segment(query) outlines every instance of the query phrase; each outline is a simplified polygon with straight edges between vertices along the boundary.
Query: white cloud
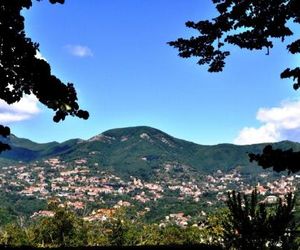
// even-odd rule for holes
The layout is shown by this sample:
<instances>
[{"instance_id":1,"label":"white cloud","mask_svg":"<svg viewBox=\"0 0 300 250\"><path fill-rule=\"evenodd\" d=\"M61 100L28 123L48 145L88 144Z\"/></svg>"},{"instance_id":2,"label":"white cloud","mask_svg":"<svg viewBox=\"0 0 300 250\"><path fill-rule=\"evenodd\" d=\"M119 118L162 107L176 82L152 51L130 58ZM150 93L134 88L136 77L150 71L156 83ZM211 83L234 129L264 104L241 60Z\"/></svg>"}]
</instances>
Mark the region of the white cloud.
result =
<instances>
[{"instance_id":1,"label":"white cloud","mask_svg":"<svg viewBox=\"0 0 300 250\"><path fill-rule=\"evenodd\" d=\"M248 127L243 128L239 133L238 137L234 140L234 143L240 145L251 144L267 142L274 142L278 141L280 137L278 132L275 126L274 125L269 123L258 128Z\"/></svg>"},{"instance_id":2,"label":"white cloud","mask_svg":"<svg viewBox=\"0 0 300 250\"><path fill-rule=\"evenodd\" d=\"M0 99L0 124L6 124L14 122L26 120L31 118L40 112L40 110L37 105L38 101L36 97L33 95L26 95L25 97L20 100L20 102L9 105L4 101Z\"/></svg>"},{"instance_id":3,"label":"white cloud","mask_svg":"<svg viewBox=\"0 0 300 250\"><path fill-rule=\"evenodd\" d=\"M41 60L47 61L40 52L41 51L36 50L36 55L34 56L38 59L42 59Z\"/></svg>"},{"instance_id":4,"label":"white cloud","mask_svg":"<svg viewBox=\"0 0 300 250\"><path fill-rule=\"evenodd\" d=\"M74 56L81 57L89 57L93 56L93 54L90 48L86 46L76 45L66 45L65 47L70 54Z\"/></svg>"},{"instance_id":5,"label":"white cloud","mask_svg":"<svg viewBox=\"0 0 300 250\"><path fill-rule=\"evenodd\" d=\"M239 134L233 143L242 145L266 142L275 142L283 140L300 141L300 100L297 101L289 102L283 102L279 107L265 108L260 108L257 113L256 119L263 124L258 128L248 127L243 128L239 133Z\"/></svg>"}]
</instances>

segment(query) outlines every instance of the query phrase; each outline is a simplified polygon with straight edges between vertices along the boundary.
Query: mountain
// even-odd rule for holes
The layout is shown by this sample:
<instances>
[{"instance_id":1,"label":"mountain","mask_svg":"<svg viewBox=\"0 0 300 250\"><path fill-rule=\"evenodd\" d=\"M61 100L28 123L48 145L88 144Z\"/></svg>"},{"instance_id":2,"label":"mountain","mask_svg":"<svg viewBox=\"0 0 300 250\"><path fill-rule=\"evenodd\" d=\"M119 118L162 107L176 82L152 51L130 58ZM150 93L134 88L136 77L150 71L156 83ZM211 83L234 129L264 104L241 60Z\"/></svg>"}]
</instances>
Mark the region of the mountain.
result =
<instances>
[{"instance_id":1,"label":"mountain","mask_svg":"<svg viewBox=\"0 0 300 250\"><path fill-rule=\"evenodd\" d=\"M37 143L25 138L19 138L14 135L12 135L7 138L3 138L2 141L9 144L13 150L6 151L0 154L0 162L11 161L21 161L28 162L58 155L68 150L78 143L79 139L74 139L61 143L56 142L42 143Z\"/></svg>"},{"instance_id":2,"label":"mountain","mask_svg":"<svg viewBox=\"0 0 300 250\"><path fill-rule=\"evenodd\" d=\"M22 161L27 162L45 159L52 157L58 157L64 161L69 162L79 159L86 159L89 166L96 166L115 171L122 176L126 175L141 176L148 179L155 170L166 164L176 164L185 165L201 173L211 173L219 169L228 171L239 166L244 171L250 173L260 171L261 168L249 163L248 152L259 153L268 144L260 144L241 146L230 144L220 144L212 146L206 146L175 138L157 129L145 126L122 128L109 130L93 137L87 140L73 139L62 143L54 142L39 144L23 138L19 138L13 135L8 138L6 142L11 145L12 150L5 152L0 155L0 167L12 161ZM300 144L288 141L283 141L272 145L276 148L300 150Z\"/></svg>"}]
</instances>

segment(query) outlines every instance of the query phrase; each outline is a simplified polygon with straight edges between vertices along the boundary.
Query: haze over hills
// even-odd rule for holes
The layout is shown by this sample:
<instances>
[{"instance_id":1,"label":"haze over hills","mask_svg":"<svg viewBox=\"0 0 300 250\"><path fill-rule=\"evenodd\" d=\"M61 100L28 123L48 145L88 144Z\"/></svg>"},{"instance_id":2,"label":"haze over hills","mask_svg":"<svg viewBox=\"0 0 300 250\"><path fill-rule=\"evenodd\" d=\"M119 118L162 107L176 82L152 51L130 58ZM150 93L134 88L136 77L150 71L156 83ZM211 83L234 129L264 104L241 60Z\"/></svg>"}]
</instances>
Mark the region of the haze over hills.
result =
<instances>
[{"instance_id":1,"label":"haze over hills","mask_svg":"<svg viewBox=\"0 0 300 250\"><path fill-rule=\"evenodd\" d=\"M33 142L27 139L19 138L13 135L6 141L11 145L12 150L5 152L0 155L0 161L1 165L5 165L10 161L22 161L27 162L39 160L52 157L58 157L65 161L70 161L82 158L86 158L89 165L94 165L95 163L100 166L117 172L122 175L151 176L151 172L163 165L167 163L176 163L188 166L195 170L205 174L213 172L219 169L228 171L239 166L246 171L260 171L260 167L257 167L254 163L249 164L248 152L259 153L267 144L258 144L241 146L230 144L220 144L212 146L199 145L191 142L175 138L157 129L144 126L123 128L109 130L93 137L87 140L75 139L69 140L62 143L53 142L41 144ZM300 144L288 141L284 141L272 144L276 148L300 150Z\"/></svg>"}]
</instances>

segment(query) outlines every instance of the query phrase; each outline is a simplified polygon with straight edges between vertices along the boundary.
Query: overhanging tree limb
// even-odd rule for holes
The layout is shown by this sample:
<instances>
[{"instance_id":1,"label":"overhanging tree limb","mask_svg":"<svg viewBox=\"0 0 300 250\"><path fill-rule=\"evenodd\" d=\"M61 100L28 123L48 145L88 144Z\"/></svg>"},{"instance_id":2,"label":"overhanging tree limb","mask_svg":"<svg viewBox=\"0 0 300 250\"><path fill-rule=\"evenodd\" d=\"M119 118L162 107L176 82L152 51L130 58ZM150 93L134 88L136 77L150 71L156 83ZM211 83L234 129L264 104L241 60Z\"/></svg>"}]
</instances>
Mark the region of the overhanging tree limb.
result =
<instances>
[{"instance_id":1,"label":"overhanging tree limb","mask_svg":"<svg viewBox=\"0 0 300 250\"><path fill-rule=\"evenodd\" d=\"M226 57L231 53L224 48L225 44L232 44L244 49L255 50L267 49L267 55L273 46L273 40L277 38L284 42L286 37L294 36L294 34L290 27L292 22L299 25L300 21L300 15L299 0L270 0L266 1L258 0L212 0L220 15L210 20L195 22L190 21L186 22L186 27L194 29L200 33L198 36L187 39L180 38L167 44L179 50L179 56L184 58L195 57L199 59L197 64L201 65L208 64L208 72L219 72L224 69ZM288 170L292 172L300 171L300 165L296 165L292 164L292 160L296 160L299 164L300 153L290 151L275 151L271 148L266 148L262 154L250 154L250 159L258 162L258 164L264 167L269 167L273 166L276 171ZM282 79L289 78L293 78L293 87L296 91L300 86L300 66L293 69L287 68L280 75ZM293 54L300 53L300 39L298 39L287 45L287 51ZM274 157L282 164L281 167L271 158Z\"/></svg>"},{"instance_id":2,"label":"overhanging tree limb","mask_svg":"<svg viewBox=\"0 0 300 250\"><path fill-rule=\"evenodd\" d=\"M80 118L88 119L89 113L79 108L76 91L72 83L65 84L59 79L51 73L51 66L44 60L37 58L36 54L39 49L39 44L34 42L25 35L24 24L24 18L21 14L21 10L25 8L29 9L32 5L32 0L1 0L0 7L0 98L9 104L20 101L24 94L34 94L40 102L56 112L53 118L55 122L63 121L67 115L76 116ZM2 126L0 129L0 135L7 137L10 133L9 128ZM0 146L0 152L10 148L7 144L2 143ZM65 0L49 0L52 4L59 3L63 4Z\"/></svg>"}]
</instances>

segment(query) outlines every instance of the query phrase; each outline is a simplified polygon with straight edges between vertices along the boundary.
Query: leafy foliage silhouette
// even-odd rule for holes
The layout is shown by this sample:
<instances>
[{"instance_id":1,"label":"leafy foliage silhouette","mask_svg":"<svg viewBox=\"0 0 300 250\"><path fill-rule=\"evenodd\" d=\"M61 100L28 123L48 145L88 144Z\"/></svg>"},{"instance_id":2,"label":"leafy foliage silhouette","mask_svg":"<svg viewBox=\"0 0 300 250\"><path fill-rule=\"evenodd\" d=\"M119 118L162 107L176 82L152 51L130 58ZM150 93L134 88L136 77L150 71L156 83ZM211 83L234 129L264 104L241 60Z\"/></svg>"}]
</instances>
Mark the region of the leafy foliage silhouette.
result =
<instances>
[{"instance_id":1,"label":"leafy foliage silhouette","mask_svg":"<svg viewBox=\"0 0 300 250\"><path fill-rule=\"evenodd\" d=\"M258 154L250 153L249 155L251 163L253 161L257 161L258 165L262 166L265 170L265 168L273 167L274 171L278 172L286 170L293 173L299 171L300 153L300 152L295 152L294 153L292 149L286 150L278 149L274 149L270 144L263 149L263 153L262 154Z\"/></svg>"},{"instance_id":2,"label":"leafy foliage silhouette","mask_svg":"<svg viewBox=\"0 0 300 250\"><path fill-rule=\"evenodd\" d=\"M286 197L284 202L280 197L275 207L269 207L265 202L259 202L257 190L254 190L251 195L250 200L249 197L236 192L228 193L227 205L229 209L229 214L228 219L223 221L224 233L224 241L227 250L232 248L237 249L276 249L275 246L280 246L280 249L295 249L294 242L296 225L294 220L293 209L295 205L295 198L291 192Z\"/></svg>"},{"instance_id":3,"label":"leafy foliage silhouette","mask_svg":"<svg viewBox=\"0 0 300 250\"><path fill-rule=\"evenodd\" d=\"M44 60L37 58L36 55L39 50L39 44L34 42L25 35L24 26L24 18L21 14L22 8L30 9L32 5L32 0L2 0L0 4L0 97L0 98L10 105L21 100L24 94L34 94L41 103L56 112L53 118L55 122L63 121L67 115L76 116L84 119L88 119L89 115L88 111L80 110L77 101L77 95L74 87L72 83L63 84L56 76L52 75L50 65ZM4 126L0 126L0 135L7 137L10 133L10 129ZM0 152L10 149L10 145L0 142ZM58 3L63 4L65 0L48 0L53 4Z\"/></svg>"},{"instance_id":4,"label":"leafy foliage silhouette","mask_svg":"<svg viewBox=\"0 0 300 250\"><path fill-rule=\"evenodd\" d=\"M167 44L178 49L180 57L186 58L193 57L199 57L198 64L200 65L209 64L208 72L219 72L223 70L226 57L230 55L230 51L222 50L226 43L236 45L242 48L253 50L260 50L265 48L268 54L273 45L272 39L280 38L282 42L288 37L294 34L290 27L292 23L300 24L300 9L297 4L297 0L270 0L266 1L256 0L249 1L241 0L212 0L219 14L215 19L196 22L190 21L186 22L187 27L199 31L199 36L186 39L180 38L175 41L172 41ZM256 161L265 168L273 166L275 171L282 171L287 170L295 172L300 170L300 165L292 164L291 159L296 159L298 154L291 151L274 151L269 146L262 154L250 155L251 161ZM293 69L287 68L280 74L281 78L292 78L294 82L293 87L296 91L300 86L300 66ZM298 39L287 45L287 51L293 54L300 53L300 39ZM282 164L281 166L270 158L271 155L279 159Z\"/></svg>"}]
</instances>

